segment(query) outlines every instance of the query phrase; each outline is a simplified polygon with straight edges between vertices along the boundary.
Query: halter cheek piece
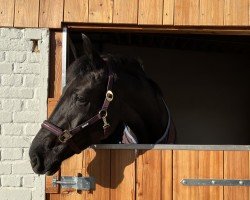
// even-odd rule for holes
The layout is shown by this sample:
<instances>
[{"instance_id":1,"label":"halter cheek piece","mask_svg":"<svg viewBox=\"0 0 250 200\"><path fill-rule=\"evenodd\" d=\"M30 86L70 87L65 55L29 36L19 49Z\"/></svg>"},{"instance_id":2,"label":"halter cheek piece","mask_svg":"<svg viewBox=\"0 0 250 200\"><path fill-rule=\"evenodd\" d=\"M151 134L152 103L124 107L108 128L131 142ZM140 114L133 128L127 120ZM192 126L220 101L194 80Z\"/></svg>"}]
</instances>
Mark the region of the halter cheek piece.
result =
<instances>
[{"instance_id":1,"label":"halter cheek piece","mask_svg":"<svg viewBox=\"0 0 250 200\"><path fill-rule=\"evenodd\" d=\"M108 80L107 87L106 96L101 109L100 110L97 114L88 120L83 123L72 129L66 130L64 130L58 127L52 123L46 120L41 124L42 128L44 128L48 130L58 137L59 141L62 143L68 143L71 148L77 153L81 152L80 148L70 139L84 129L96 123L100 120L104 121L103 122L103 132L105 137L109 135L110 131L110 125L107 121L108 112L107 112L111 101L113 100L113 95L112 88L114 79L114 75L110 66L108 68Z\"/></svg>"}]
</instances>

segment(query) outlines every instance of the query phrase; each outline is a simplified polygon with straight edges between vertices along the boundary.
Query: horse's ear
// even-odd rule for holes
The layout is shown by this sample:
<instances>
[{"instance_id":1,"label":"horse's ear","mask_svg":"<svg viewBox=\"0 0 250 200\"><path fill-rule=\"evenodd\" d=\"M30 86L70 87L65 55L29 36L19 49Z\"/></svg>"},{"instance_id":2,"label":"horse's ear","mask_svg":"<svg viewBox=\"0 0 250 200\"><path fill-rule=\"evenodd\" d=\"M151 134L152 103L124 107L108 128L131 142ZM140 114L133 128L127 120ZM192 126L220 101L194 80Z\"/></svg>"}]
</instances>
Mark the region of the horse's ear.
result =
<instances>
[{"instance_id":1,"label":"horse's ear","mask_svg":"<svg viewBox=\"0 0 250 200\"><path fill-rule=\"evenodd\" d=\"M90 40L86 35L82 33L83 46L83 50L84 54L85 55L91 60L93 60L93 49L92 44Z\"/></svg>"}]
</instances>

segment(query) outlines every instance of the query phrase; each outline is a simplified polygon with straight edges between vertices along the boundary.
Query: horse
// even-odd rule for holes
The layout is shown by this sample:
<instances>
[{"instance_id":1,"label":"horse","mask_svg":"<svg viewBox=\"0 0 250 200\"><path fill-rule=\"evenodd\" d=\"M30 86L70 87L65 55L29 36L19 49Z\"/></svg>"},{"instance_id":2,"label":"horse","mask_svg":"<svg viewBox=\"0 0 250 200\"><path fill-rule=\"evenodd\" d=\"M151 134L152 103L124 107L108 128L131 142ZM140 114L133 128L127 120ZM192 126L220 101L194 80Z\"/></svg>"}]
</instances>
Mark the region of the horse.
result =
<instances>
[{"instance_id":1,"label":"horse","mask_svg":"<svg viewBox=\"0 0 250 200\"><path fill-rule=\"evenodd\" d=\"M108 55L101 55L95 51L88 37L83 34L83 44L84 54L72 63L67 70L66 83L63 93L50 117L42 123L41 128L33 140L29 152L30 162L34 172L40 174L53 175L60 167L62 161L94 144L134 143L143 144L170 143L174 143L175 139L175 129L168 109L165 102L161 91L157 84L146 75L141 62L137 59L107 54Z\"/></svg>"}]
</instances>

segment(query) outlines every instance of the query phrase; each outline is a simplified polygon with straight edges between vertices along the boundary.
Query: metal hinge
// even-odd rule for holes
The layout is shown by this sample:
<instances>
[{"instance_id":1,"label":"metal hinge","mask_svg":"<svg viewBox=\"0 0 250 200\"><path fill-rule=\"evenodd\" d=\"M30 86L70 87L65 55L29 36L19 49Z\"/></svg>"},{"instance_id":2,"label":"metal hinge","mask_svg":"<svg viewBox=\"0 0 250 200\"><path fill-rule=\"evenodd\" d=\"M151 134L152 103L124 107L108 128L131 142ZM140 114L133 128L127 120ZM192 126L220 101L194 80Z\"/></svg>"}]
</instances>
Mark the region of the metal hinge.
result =
<instances>
[{"instance_id":1,"label":"metal hinge","mask_svg":"<svg viewBox=\"0 0 250 200\"><path fill-rule=\"evenodd\" d=\"M63 176L62 175L61 180L57 180L57 178L53 178L52 183L53 187L56 187L58 183L60 185L61 185L62 188L72 188L78 190L94 190L95 188L95 182L94 178L90 177L77 177L67 176Z\"/></svg>"},{"instance_id":2,"label":"metal hinge","mask_svg":"<svg viewBox=\"0 0 250 200\"><path fill-rule=\"evenodd\" d=\"M250 180L238 179L183 179L180 181L183 185L190 186L250 186Z\"/></svg>"}]
</instances>

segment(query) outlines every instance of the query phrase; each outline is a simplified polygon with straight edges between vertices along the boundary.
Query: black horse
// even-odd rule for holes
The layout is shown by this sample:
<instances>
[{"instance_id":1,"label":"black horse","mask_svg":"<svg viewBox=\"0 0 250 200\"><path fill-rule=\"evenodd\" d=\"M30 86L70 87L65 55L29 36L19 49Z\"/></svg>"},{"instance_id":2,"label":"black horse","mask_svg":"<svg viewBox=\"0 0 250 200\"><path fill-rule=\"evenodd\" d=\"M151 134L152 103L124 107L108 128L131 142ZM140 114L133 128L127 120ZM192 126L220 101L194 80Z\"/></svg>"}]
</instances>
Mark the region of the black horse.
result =
<instances>
[{"instance_id":1,"label":"black horse","mask_svg":"<svg viewBox=\"0 0 250 200\"><path fill-rule=\"evenodd\" d=\"M30 154L31 164L34 171L39 174L53 175L59 168L62 161L83 150L93 144L108 143L138 143L142 144L169 143L174 143L175 137L173 123L171 123L170 113L163 99L162 94L158 86L150 79L146 75L141 64L138 60L109 55L101 56L93 50L89 39L83 35L84 55L75 61L67 70L67 82L66 87L56 107L48 120L43 123L41 128L34 139L30 148Z\"/></svg>"}]
</instances>

